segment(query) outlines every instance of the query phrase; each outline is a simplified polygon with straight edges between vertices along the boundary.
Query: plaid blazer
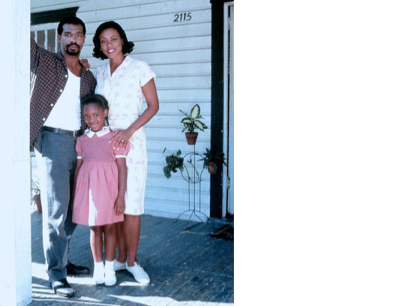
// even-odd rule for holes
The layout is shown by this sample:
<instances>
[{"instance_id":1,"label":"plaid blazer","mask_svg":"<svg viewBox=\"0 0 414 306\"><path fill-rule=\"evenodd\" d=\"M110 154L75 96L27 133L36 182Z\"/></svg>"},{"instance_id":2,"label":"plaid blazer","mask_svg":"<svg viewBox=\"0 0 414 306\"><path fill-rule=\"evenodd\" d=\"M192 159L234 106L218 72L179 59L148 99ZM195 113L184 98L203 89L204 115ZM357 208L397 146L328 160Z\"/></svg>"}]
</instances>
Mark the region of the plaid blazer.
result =
<instances>
[{"instance_id":1,"label":"plaid blazer","mask_svg":"<svg viewBox=\"0 0 414 306\"><path fill-rule=\"evenodd\" d=\"M32 38L31 43L31 91L30 114L30 144L32 144L36 138L41 132L41 128L48 117L59 98L65 87L68 79L68 73L66 64L62 52L53 53L38 46ZM82 67L81 73L80 98L90 94L93 94L96 86L96 80L91 72ZM85 128L84 118L81 115L81 130Z\"/></svg>"}]
</instances>

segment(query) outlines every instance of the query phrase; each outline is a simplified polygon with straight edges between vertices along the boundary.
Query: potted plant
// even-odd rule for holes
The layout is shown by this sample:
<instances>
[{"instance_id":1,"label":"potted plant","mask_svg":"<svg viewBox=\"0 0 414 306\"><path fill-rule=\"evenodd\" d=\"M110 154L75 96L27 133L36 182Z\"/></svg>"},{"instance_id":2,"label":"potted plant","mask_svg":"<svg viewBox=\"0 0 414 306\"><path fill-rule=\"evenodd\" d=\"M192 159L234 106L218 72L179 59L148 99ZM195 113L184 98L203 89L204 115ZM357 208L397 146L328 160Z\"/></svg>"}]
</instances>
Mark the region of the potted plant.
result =
<instances>
[{"instance_id":1,"label":"potted plant","mask_svg":"<svg viewBox=\"0 0 414 306\"><path fill-rule=\"evenodd\" d=\"M202 122L198 119L204 119L200 114L200 107L197 103L196 105L194 105L189 114L186 113L181 110L180 109L181 114L182 112L186 117L181 120L181 124L182 122L184 126L184 128L181 132L187 131L189 131L185 133L187 139L187 143L190 145L195 145L197 139L198 133L193 131L196 129L200 129L198 130L204 131L204 129L207 129L207 126Z\"/></svg>"},{"instance_id":2,"label":"potted plant","mask_svg":"<svg viewBox=\"0 0 414 306\"><path fill-rule=\"evenodd\" d=\"M166 160L165 158L167 164L163 169L164 174L167 178L168 180L171 176L171 172L176 173L178 168L181 171L183 171L183 163L184 159L180 156L182 152L179 149L177 152L170 155L166 156ZM167 149L165 148L163 152L164 153L165 153Z\"/></svg>"},{"instance_id":3,"label":"potted plant","mask_svg":"<svg viewBox=\"0 0 414 306\"><path fill-rule=\"evenodd\" d=\"M225 161L224 153L220 152L220 153L214 151L214 149L210 150L206 148L206 152L202 154L203 158L201 160L205 161L204 162L202 167L207 168L209 173L211 174L215 174L217 170L219 165L223 164L227 166L226 162Z\"/></svg>"},{"instance_id":4,"label":"potted plant","mask_svg":"<svg viewBox=\"0 0 414 306\"><path fill-rule=\"evenodd\" d=\"M31 197L31 202L35 204L39 213L42 213L42 209L40 195L40 190L38 186L38 182L34 179L32 182Z\"/></svg>"}]
</instances>

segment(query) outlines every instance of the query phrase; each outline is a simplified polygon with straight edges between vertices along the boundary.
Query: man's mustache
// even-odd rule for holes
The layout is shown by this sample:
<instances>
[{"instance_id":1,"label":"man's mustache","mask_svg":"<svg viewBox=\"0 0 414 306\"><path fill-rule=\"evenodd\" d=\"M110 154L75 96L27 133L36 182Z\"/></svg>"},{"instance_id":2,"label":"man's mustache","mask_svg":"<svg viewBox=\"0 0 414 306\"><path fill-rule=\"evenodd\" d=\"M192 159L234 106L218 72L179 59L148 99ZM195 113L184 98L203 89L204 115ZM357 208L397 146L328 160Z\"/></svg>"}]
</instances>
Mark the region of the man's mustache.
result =
<instances>
[{"instance_id":1,"label":"man's mustache","mask_svg":"<svg viewBox=\"0 0 414 306\"><path fill-rule=\"evenodd\" d=\"M81 47L79 45L75 43L70 43L72 44L68 44L67 47L68 48L71 46L77 46L79 48Z\"/></svg>"}]
</instances>

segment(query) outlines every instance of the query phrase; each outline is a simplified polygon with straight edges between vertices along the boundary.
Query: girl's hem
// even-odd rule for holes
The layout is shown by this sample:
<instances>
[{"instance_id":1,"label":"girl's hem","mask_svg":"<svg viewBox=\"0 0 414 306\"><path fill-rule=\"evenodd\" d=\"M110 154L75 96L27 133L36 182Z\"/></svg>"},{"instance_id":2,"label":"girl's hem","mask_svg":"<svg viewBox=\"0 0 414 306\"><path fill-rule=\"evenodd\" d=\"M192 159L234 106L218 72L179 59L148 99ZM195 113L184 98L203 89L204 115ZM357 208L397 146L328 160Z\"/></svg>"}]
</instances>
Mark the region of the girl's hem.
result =
<instances>
[{"instance_id":1,"label":"girl's hem","mask_svg":"<svg viewBox=\"0 0 414 306\"><path fill-rule=\"evenodd\" d=\"M92 224L83 223L72 221L72 222L76 224L90 227L93 226L102 226L114 224L122 222L124 222L124 220L120 220L118 221L117 221L110 223L109 222L100 224L96 224L90 225Z\"/></svg>"}]
</instances>

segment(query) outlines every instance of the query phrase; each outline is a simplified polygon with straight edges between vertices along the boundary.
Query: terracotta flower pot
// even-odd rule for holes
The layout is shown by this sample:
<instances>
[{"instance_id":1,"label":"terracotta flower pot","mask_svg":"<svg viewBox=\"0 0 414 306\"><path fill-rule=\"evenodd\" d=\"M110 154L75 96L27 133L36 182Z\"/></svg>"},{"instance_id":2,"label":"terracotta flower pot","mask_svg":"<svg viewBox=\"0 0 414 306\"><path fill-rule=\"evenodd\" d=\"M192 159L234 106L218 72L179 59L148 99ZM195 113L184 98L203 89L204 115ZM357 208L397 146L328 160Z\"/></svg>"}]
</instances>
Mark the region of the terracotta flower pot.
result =
<instances>
[{"instance_id":1,"label":"terracotta flower pot","mask_svg":"<svg viewBox=\"0 0 414 306\"><path fill-rule=\"evenodd\" d=\"M214 170L213 162L209 162L208 165L208 172L211 174L215 174L216 172L215 168Z\"/></svg>"},{"instance_id":2,"label":"terracotta flower pot","mask_svg":"<svg viewBox=\"0 0 414 306\"><path fill-rule=\"evenodd\" d=\"M195 145L196 143L197 138L198 134L197 132L192 133L186 132L185 134L187 139L187 143L190 145Z\"/></svg>"},{"instance_id":3,"label":"terracotta flower pot","mask_svg":"<svg viewBox=\"0 0 414 306\"><path fill-rule=\"evenodd\" d=\"M36 197L34 201L37 207L37 209L39 213L42 213L41 199L40 197Z\"/></svg>"}]
</instances>

